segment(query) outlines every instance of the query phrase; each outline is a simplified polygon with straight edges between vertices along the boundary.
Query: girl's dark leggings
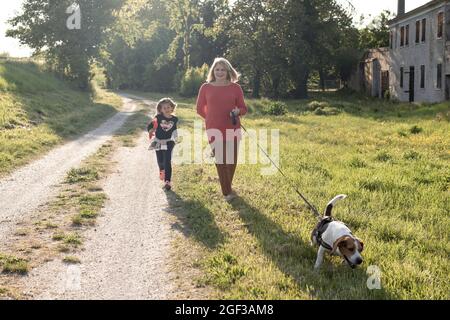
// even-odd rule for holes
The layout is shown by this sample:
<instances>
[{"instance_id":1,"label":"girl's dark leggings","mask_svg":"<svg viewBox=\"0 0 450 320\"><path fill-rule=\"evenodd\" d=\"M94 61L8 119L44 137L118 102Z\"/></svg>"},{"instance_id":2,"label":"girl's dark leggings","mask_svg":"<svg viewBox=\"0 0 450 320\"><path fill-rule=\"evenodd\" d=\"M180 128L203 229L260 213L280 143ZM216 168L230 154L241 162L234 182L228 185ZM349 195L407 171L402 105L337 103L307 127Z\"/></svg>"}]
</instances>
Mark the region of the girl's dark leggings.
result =
<instances>
[{"instance_id":1,"label":"girl's dark leggings","mask_svg":"<svg viewBox=\"0 0 450 320\"><path fill-rule=\"evenodd\" d=\"M175 141L168 141L167 144L167 150L162 150L156 151L157 160L158 164L160 170L165 170L165 177L164 181L171 181L172 171L172 167L171 163L172 157L172 152L175 145Z\"/></svg>"}]
</instances>

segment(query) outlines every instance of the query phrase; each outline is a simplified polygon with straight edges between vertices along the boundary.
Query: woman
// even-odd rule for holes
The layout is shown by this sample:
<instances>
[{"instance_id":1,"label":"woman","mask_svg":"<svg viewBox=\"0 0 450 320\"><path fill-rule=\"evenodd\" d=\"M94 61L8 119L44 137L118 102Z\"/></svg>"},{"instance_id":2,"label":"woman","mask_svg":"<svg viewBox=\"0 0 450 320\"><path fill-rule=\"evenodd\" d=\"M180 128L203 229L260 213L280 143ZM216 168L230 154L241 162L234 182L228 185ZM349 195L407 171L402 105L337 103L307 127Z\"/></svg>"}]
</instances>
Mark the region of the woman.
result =
<instances>
[{"instance_id":1,"label":"woman","mask_svg":"<svg viewBox=\"0 0 450 320\"><path fill-rule=\"evenodd\" d=\"M216 166L220 182L222 192L226 201L233 199L237 195L232 189L232 183L237 163L237 158L239 143L241 137L239 117L247 114L247 108L245 104L242 88L237 83L240 76L232 66L229 61L223 58L216 58L208 74L207 81L200 89L197 100L197 112L205 121L208 139L213 149L216 160Z\"/></svg>"}]
</instances>

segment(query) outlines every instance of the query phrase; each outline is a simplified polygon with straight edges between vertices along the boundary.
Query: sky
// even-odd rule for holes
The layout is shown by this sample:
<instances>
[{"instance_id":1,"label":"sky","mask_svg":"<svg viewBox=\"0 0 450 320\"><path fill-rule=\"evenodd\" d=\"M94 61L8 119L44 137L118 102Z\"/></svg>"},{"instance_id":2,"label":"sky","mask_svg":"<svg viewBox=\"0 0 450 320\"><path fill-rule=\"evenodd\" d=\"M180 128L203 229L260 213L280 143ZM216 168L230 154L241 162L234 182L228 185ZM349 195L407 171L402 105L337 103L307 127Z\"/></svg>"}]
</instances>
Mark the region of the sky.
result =
<instances>
[{"instance_id":1,"label":"sky","mask_svg":"<svg viewBox=\"0 0 450 320\"><path fill-rule=\"evenodd\" d=\"M20 12L21 6L25 0L1 0L0 21L0 53L7 52L12 56L17 57L26 57L31 55L32 50L25 46L21 46L17 40L5 37L5 33L9 26L6 21L13 17L16 13ZM382 11L387 9L396 14L397 8L397 0L377 0L373 1L369 0L350 0L356 10L355 18L355 22L358 22L361 15L366 17L366 23L370 22L371 18L377 16ZM409 11L430 1L428 0L406 0L406 11ZM348 0L336 0L343 5L348 5Z\"/></svg>"},{"instance_id":2,"label":"sky","mask_svg":"<svg viewBox=\"0 0 450 320\"><path fill-rule=\"evenodd\" d=\"M369 23L371 20L384 10L388 10L396 15L398 2L397 0L337 0L337 2L345 6L348 6L348 2L352 3L356 10L355 19L355 23L359 23L359 17L364 14L365 17L365 24ZM431 0L405 0L405 11L407 12L412 10L430 1Z\"/></svg>"}]
</instances>

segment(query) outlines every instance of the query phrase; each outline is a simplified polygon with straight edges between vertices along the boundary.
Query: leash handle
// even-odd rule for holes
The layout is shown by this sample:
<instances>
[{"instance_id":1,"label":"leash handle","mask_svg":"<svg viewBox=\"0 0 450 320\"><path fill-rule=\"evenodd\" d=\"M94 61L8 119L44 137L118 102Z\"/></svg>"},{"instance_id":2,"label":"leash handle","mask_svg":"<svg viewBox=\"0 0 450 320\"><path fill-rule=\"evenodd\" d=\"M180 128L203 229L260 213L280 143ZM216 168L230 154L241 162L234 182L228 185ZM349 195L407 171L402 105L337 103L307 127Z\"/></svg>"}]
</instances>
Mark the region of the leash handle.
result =
<instances>
[{"instance_id":1,"label":"leash handle","mask_svg":"<svg viewBox=\"0 0 450 320\"><path fill-rule=\"evenodd\" d=\"M235 114L232 110L230 113L230 116L232 120L232 124L235 126L237 123L237 119Z\"/></svg>"}]
</instances>

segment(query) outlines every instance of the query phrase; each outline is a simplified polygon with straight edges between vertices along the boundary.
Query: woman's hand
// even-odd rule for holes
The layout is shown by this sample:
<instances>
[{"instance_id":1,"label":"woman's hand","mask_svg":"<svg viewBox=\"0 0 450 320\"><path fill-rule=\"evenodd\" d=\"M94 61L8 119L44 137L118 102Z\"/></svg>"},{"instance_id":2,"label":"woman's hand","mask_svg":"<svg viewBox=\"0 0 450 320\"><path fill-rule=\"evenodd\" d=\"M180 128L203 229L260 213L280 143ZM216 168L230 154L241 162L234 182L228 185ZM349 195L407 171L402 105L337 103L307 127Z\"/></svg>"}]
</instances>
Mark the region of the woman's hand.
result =
<instances>
[{"instance_id":1,"label":"woman's hand","mask_svg":"<svg viewBox=\"0 0 450 320\"><path fill-rule=\"evenodd\" d=\"M239 116L240 114L240 109L237 107L233 109L232 112L233 112L235 116Z\"/></svg>"}]
</instances>

